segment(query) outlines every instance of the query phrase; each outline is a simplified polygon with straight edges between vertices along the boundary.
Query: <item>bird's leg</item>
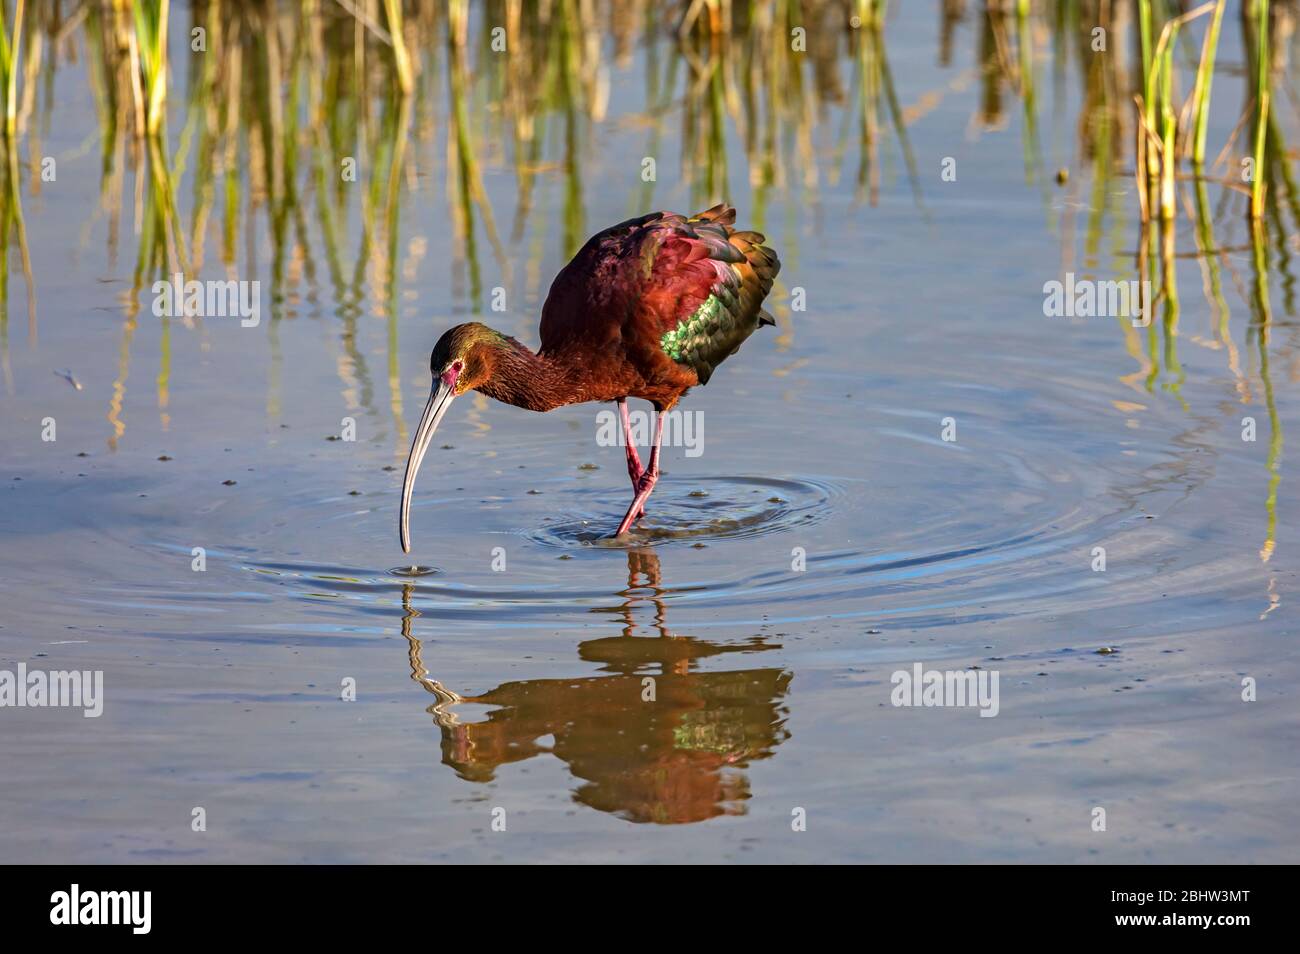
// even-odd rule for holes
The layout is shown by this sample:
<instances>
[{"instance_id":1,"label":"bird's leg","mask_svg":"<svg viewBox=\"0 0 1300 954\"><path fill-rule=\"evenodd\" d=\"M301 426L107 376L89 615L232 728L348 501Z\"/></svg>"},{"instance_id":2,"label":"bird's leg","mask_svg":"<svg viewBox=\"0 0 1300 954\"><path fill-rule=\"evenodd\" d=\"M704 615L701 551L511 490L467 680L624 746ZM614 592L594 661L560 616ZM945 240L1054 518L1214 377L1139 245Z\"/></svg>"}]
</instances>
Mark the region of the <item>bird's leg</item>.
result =
<instances>
[{"instance_id":1,"label":"bird's leg","mask_svg":"<svg viewBox=\"0 0 1300 954\"><path fill-rule=\"evenodd\" d=\"M618 400L623 426L625 446L627 458L628 470L635 496L638 489L638 484L644 472L637 450L631 429L627 401L625 398ZM644 516L644 506L633 519L637 520Z\"/></svg>"},{"instance_id":2,"label":"bird's leg","mask_svg":"<svg viewBox=\"0 0 1300 954\"><path fill-rule=\"evenodd\" d=\"M617 400L622 420L629 475L633 485L634 492L643 472L641 463L631 430L628 406L625 398Z\"/></svg>"},{"instance_id":3,"label":"bird's leg","mask_svg":"<svg viewBox=\"0 0 1300 954\"><path fill-rule=\"evenodd\" d=\"M656 485L659 475L659 460L663 431L663 415L661 411L657 416L655 442L650 456L649 465L635 485L635 495L632 503L620 524L615 536L620 536L627 531L640 514L644 512L644 505Z\"/></svg>"}]
</instances>

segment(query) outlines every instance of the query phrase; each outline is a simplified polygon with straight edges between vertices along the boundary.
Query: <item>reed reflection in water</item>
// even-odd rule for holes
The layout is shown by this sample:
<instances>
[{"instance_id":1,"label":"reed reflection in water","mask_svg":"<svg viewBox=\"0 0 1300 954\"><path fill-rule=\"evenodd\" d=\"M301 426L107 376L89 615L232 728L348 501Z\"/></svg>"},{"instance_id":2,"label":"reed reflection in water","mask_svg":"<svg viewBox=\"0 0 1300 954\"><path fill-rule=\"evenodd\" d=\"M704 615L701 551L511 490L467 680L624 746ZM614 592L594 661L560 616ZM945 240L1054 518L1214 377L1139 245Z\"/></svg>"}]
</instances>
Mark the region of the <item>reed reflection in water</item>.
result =
<instances>
[{"instance_id":1,"label":"reed reflection in water","mask_svg":"<svg viewBox=\"0 0 1300 954\"><path fill-rule=\"evenodd\" d=\"M1160 818L1120 857L1141 860L1150 846L1186 848L1219 818L1256 818L1212 850L1228 858L1246 834L1281 851L1282 797L1237 795L1285 761L1286 708L1236 706L1239 671L1280 671L1289 560L1283 428L1299 373L1294 2L1141 0L450 0L29 1L1 4L0 371L16 464L6 531L20 544L1 581L18 595L1 634L15 659L48 629L82 630L54 653L86 653L138 681L95 779L120 771L111 802L137 844L166 847L155 820L209 792L216 764L336 773L347 745L390 757L367 816L335 786L270 800L232 769L230 788L313 842L355 816L380 832L390 804L459 812L461 793L527 789L511 771L564 768L577 802L626 819L667 825L742 814L758 829L760 794L797 805L814 777L841 818L909 860L919 836L942 842L922 859L971 845L1043 860L1087 858L1094 846L1036 822L1124 764L1142 767L1120 781ZM592 231L651 208L697 209L727 200L778 243L786 269L769 302L779 331L698 400L720 453L689 473L707 492L654 514L664 525L623 558L577 530L601 512L610 465L575 414L530 423L475 405L424 505L435 508L448 584L391 582L392 473L409 448L410 399L428 384L428 345L461 315L481 315L528 342L551 275ZM952 668L997 663L1019 677L990 746L984 722L884 724L869 697L882 669L927 652ZM192 315L152 315L153 283L176 275L262 282L262 325L244 332ZM1064 277L1151 283L1150 320L1050 321L1039 311L1042 282ZM360 676L366 703L395 675L403 693L385 732L334 703L335 669ZM50 838L93 852L105 841L52 813L30 828L22 857L47 857ZM57 753L81 744L49 721L10 741ZM35 444L36 426L53 402L75 446ZM941 446L926 427L957 405L965 444ZM513 577L493 577L477 548L509 542ZM673 850L737 829L730 824L679 827ZM26 600L54 578L78 580L74 600ZM441 746L434 782L403 731ZM833 858L837 830L820 824L802 842ZM361 442L328 444L343 414L360 422ZM249 824L240 846L262 852L275 826ZM962 762L972 786L944 802L951 765ZM57 763L40 760L51 786L81 797ZM1094 575L1082 554L1110 546L1110 576ZM1226 674L1230 707L1205 704L1215 673ZM187 569L195 545L211 544L208 576ZM140 736L159 740L133 762L115 757ZM391 648L400 626L417 690ZM396 826L393 857L408 857L411 827ZM536 678L502 681L526 652ZM1113 632L1118 653L1077 651ZM806 547L809 573L788 568L793 546ZM1243 418L1258 424L1258 444L1238 439ZM536 808L565 785L528 791ZM175 727L203 724L201 746ZM266 731L250 746L247 714ZM1228 760L1204 761L1204 739ZM1079 741L1078 716L1099 728Z\"/></svg>"}]
</instances>

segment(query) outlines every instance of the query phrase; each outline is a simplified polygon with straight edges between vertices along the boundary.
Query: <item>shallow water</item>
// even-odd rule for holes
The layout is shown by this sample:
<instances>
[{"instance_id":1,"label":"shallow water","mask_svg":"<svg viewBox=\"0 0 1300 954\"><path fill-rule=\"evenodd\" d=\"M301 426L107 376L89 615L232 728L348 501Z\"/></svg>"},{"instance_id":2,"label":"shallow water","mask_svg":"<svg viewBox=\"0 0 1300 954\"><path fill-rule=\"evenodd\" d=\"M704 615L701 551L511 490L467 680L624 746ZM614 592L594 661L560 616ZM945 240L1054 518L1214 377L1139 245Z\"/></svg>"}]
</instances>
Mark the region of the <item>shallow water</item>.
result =
<instances>
[{"instance_id":1,"label":"shallow water","mask_svg":"<svg viewBox=\"0 0 1300 954\"><path fill-rule=\"evenodd\" d=\"M0 859L7 861L1295 861L1299 664L1288 592L1298 578L1284 433L1296 428L1295 222L1286 210L1258 258L1235 193L1213 221L1228 319L1224 333L1192 222L1177 221L1179 315L1136 330L1120 318L1045 318L1042 286L1067 271L1129 280L1140 240L1131 156L1104 179L1079 144L1079 69L1041 11L1032 20L1038 112L979 64L989 20L976 9L946 27L934 4L906 2L893 9L883 34L921 193L882 105L876 196L857 188L855 55L847 45L807 66L811 151L783 147L779 182L753 187L734 114L724 122L725 188L710 190L698 160L700 112L678 66L667 107L646 75L674 55L667 36L627 49L601 31L595 75L609 102L547 113L537 160L518 164L488 80L431 57L398 177L381 165L388 111L373 105L378 139L323 224L310 124L296 132L298 205L241 163L237 224L229 232L220 199L194 230L202 160L189 77L179 65L169 101L168 152L189 155L175 199L185 234L206 236L205 276L262 279L263 321L155 319L136 274L134 175L108 200L87 58L65 59L39 99L25 150L59 157L56 182L20 181L36 306L30 326L18 249L10 244L0 444L0 667L104 670L105 709L97 720L70 709L0 709ZM416 487L409 558L396 544L401 468L429 385L428 350L444 328L474 316L533 344L544 290L577 239L648 207L692 211L722 195L767 236L785 264L769 305L777 318L682 404L703 423L701 454L670 446L645 521L624 540L607 539L630 498L622 450L597 444L599 405L535 415L476 397L459 400L440 429ZM891 706L891 674L914 666L1000 673L999 713ZM1226 17L1209 139L1216 153L1233 130L1243 101L1239 22ZM463 100L502 257L477 203L467 229L448 128ZM367 229L367 203L382 210L393 181L392 231ZM170 48L174 63L189 61L183 9ZM658 183L641 182L642 156L658 154ZM1277 119L1294 139L1297 114L1284 102ZM1258 702L1241 701L1245 677L1258 680ZM956 182L938 174L947 156L958 159ZM535 191L520 215L521 180Z\"/></svg>"}]
</instances>

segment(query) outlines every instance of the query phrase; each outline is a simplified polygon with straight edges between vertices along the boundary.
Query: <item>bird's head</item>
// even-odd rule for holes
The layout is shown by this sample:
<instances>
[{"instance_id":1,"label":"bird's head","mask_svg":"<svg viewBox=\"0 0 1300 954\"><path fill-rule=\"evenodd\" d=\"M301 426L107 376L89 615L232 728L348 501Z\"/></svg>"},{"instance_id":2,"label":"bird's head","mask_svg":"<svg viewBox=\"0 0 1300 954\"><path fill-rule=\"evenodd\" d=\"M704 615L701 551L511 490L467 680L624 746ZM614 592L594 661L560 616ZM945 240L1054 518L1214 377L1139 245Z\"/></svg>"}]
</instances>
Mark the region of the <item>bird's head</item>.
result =
<instances>
[{"instance_id":1,"label":"bird's head","mask_svg":"<svg viewBox=\"0 0 1300 954\"><path fill-rule=\"evenodd\" d=\"M469 390L477 388L491 379L498 355L510 339L480 323L467 323L453 327L443 334L431 352L430 367L433 380L430 395L414 435L403 482L399 519L399 539L404 552L410 551L409 513L414 481L437 427L454 399Z\"/></svg>"},{"instance_id":2,"label":"bird's head","mask_svg":"<svg viewBox=\"0 0 1300 954\"><path fill-rule=\"evenodd\" d=\"M508 340L505 336L481 323L473 322L455 326L443 334L434 347L430 359L430 368L434 381L435 391L440 381L452 391L452 397L458 396L483 384L491 377L499 350Z\"/></svg>"}]
</instances>

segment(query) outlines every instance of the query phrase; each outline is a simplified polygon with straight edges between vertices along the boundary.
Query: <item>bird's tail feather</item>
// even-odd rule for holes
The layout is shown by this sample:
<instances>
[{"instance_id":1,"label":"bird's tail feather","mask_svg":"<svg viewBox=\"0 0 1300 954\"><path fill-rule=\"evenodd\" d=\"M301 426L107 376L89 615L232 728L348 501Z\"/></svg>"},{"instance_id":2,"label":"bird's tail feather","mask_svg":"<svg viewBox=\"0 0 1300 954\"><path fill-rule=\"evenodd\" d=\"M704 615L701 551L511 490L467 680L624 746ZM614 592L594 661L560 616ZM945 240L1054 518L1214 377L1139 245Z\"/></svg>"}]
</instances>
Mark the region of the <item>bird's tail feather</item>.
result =
<instances>
[{"instance_id":1,"label":"bird's tail feather","mask_svg":"<svg viewBox=\"0 0 1300 954\"><path fill-rule=\"evenodd\" d=\"M720 203L713 207L692 216L689 221L695 222L699 221L715 223L730 226L734 225L736 217L736 210L725 203Z\"/></svg>"}]
</instances>

